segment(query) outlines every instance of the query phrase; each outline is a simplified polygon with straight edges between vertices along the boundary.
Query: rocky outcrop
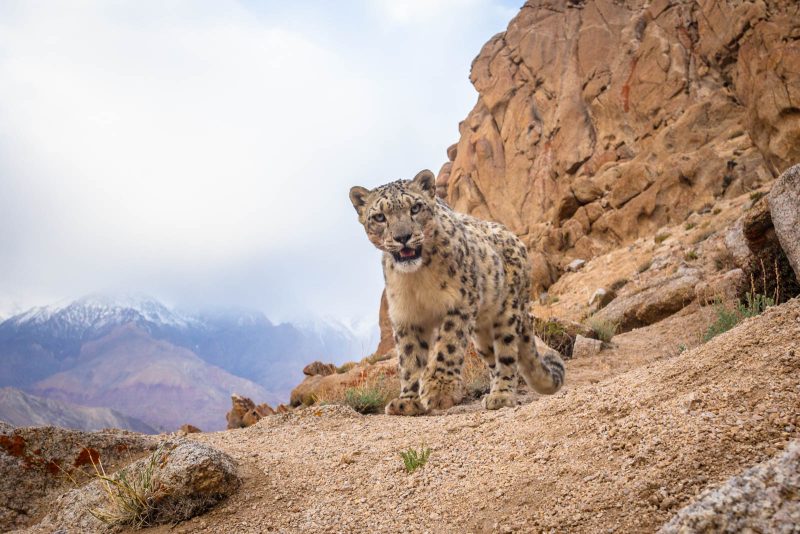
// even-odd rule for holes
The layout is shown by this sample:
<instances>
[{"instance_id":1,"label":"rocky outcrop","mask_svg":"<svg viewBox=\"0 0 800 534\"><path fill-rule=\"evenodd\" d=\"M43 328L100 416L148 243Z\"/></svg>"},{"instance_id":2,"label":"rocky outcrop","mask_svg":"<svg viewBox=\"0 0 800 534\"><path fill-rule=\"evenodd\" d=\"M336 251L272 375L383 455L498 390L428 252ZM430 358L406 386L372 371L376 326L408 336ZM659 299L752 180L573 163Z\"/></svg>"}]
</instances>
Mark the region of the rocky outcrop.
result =
<instances>
[{"instance_id":1,"label":"rocky outcrop","mask_svg":"<svg viewBox=\"0 0 800 534\"><path fill-rule=\"evenodd\" d=\"M720 197L734 197L771 180L800 157L800 43L800 7L794 2L771 0L746 3L730 0L699 2L686 0L565 2L558 0L529 0L504 32L490 39L473 63L470 78L479 93L478 102L460 126L460 141L447 151L449 161L440 172L436 182L454 209L502 222L523 238L530 249L538 292L550 285L572 259L590 257L684 219Z\"/></svg>"},{"instance_id":2,"label":"rocky outcrop","mask_svg":"<svg viewBox=\"0 0 800 534\"><path fill-rule=\"evenodd\" d=\"M52 497L74 482L84 482L94 471L91 463L101 461L106 468L111 468L156 448L156 440L152 437L120 430L107 430L91 433L52 427L37 427L15 428L3 424L0 428L0 532L23 526L32 519L40 515Z\"/></svg>"},{"instance_id":3,"label":"rocky outcrop","mask_svg":"<svg viewBox=\"0 0 800 534\"><path fill-rule=\"evenodd\" d=\"M385 289L382 293L380 302L379 315L380 342L374 355L381 356L393 349L395 345L390 321L388 313L388 303L385 292Z\"/></svg>"},{"instance_id":4,"label":"rocky outcrop","mask_svg":"<svg viewBox=\"0 0 800 534\"><path fill-rule=\"evenodd\" d=\"M310 364L306 365L303 370L304 375L309 376L313 376L320 375L324 376L336 373L336 365L332 364L326 364L319 361L315 361Z\"/></svg>"},{"instance_id":5,"label":"rocky outcrop","mask_svg":"<svg viewBox=\"0 0 800 534\"><path fill-rule=\"evenodd\" d=\"M701 303L708 304L718 301L736 302L745 292L749 290L749 282L744 272L741 268L736 268L725 272L716 274L701 282L695 287L696 294Z\"/></svg>"},{"instance_id":6,"label":"rocky outcrop","mask_svg":"<svg viewBox=\"0 0 800 534\"><path fill-rule=\"evenodd\" d=\"M235 491L240 483L235 464L229 456L207 445L189 441L162 444L153 455L143 458L124 468L125 478L130 481L141 479L145 471L151 471L150 490L143 494L145 503L138 517L133 516L130 511L110 500L101 480L95 480L83 487L72 490L59 497L54 510L44 518L38 527L53 531L77 529L81 532L105 532L111 530L111 526L126 524L125 519L129 518L130 523L143 526L184 521L204 511ZM98 516L106 518L111 524L101 521Z\"/></svg>"},{"instance_id":7,"label":"rocky outcrop","mask_svg":"<svg viewBox=\"0 0 800 534\"><path fill-rule=\"evenodd\" d=\"M744 271L745 275L751 282L749 290L754 292L763 294L779 302L783 302L800 293L800 282L796 276L788 256L778 236L772 219L770 199L774 197L770 194L756 199L732 228L726 237L726 244L737 265ZM783 228L787 249L797 252L797 245L791 241L791 235L797 233L797 229L789 226L788 222L797 215L783 204L778 210L779 215L783 220ZM776 197L780 201L787 200L783 194L777 192Z\"/></svg>"},{"instance_id":8,"label":"rocky outcrop","mask_svg":"<svg viewBox=\"0 0 800 534\"><path fill-rule=\"evenodd\" d=\"M397 358L392 358L388 360L383 360L372 363L365 361L345 372L324 376L318 375L306 377L303 382L292 390L290 398L290 405L294 407L313 404L340 397L344 391L362 384L369 380L379 377L393 377L397 372Z\"/></svg>"},{"instance_id":9,"label":"rocky outcrop","mask_svg":"<svg viewBox=\"0 0 800 534\"><path fill-rule=\"evenodd\" d=\"M718 488L704 493L692 504L679 511L659 532L663 534L678 534L700 532L797 532L800 519L800 442L793 442L782 455L746 470Z\"/></svg>"},{"instance_id":10,"label":"rocky outcrop","mask_svg":"<svg viewBox=\"0 0 800 534\"><path fill-rule=\"evenodd\" d=\"M771 220L781 246L788 259L798 280L800 280L800 163L786 170L774 184L769 194L769 207Z\"/></svg>"},{"instance_id":11,"label":"rocky outcrop","mask_svg":"<svg viewBox=\"0 0 800 534\"><path fill-rule=\"evenodd\" d=\"M227 425L227 429L245 428L254 424L267 415L272 415L276 413L268 404L264 403L257 405L249 398L233 393L231 397L232 403L232 408L226 415Z\"/></svg>"},{"instance_id":12,"label":"rocky outcrop","mask_svg":"<svg viewBox=\"0 0 800 534\"><path fill-rule=\"evenodd\" d=\"M625 332L632 329L652 324L671 315L685 307L695 299L695 288L700 281L696 276L688 275L679 275L659 281L654 285L635 294L619 297L597 313L595 317L600 320L616 324L619 332Z\"/></svg>"}]
</instances>

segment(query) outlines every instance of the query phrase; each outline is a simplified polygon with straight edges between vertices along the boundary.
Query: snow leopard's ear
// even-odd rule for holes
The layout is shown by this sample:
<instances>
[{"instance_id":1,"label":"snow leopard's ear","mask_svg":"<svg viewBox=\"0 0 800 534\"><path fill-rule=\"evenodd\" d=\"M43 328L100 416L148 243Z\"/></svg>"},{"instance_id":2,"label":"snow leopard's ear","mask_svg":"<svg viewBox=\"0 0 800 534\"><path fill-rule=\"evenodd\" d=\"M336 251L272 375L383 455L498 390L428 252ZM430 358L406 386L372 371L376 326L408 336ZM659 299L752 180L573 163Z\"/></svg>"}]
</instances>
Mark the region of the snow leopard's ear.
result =
<instances>
[{"instance_id":1,"label":"snow leopard's ear","mask_svg":"<svg viewBox=\"0 0 800 534\"><path fill-rule=\"evenodd\" d=\"M435 198L435 175L429 170L425 169L417 174L412 181L412 184L419 188L423 192L432 198Z\"/></svg>"},{"instance_id":2,"label":"snow leopard's ear","mask_svg":"<svg viewBox=\"0 0 800 534\"><path fill-rule=\"evenodd\" d=\"M360 186L355 186L350 189L349 197L360 218L362 216L364 209L366 205L366 199L370 192L370 190Z\"/></svg>"}]
</instances>

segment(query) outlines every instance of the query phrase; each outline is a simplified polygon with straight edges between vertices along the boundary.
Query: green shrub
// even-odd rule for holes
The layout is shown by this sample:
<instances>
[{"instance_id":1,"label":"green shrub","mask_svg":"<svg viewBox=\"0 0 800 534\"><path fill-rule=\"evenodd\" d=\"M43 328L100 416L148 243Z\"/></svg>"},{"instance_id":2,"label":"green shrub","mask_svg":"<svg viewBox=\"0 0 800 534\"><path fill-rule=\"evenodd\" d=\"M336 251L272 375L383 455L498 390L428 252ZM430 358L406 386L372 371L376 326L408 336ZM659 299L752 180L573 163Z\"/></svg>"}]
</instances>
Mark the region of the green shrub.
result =
<instances>
[{"instance_id":1,"label":"green shrub","mask_svg":"<svg viewBox=\"0 0 800 534\"><path fill-rule=\"evenodd\" d=\"M364 384L354 387L348 388L345 392L343 400L343 404L351 407L356 411L363 414L367 414L380 413L391 398L391 393L388 388L384 385L382 376L377 383L371 384Z\"/></svg>"},{"instance_id":2,"label":"green shrub","mask_svg":"<svg viewBox=\"0 0 800 534\"><path fill-rule=\"evenodd\" d=\"M694 250L689 250L689 251L685 253L684 258L687 261L693 261L698 259L699 257L696 251Z\"/></svg>"},{"instance_id":3,"label":"green shrub","mask_svg":"<svg viewBox=\"0 0 800 534\"><path fill-rule=\"evenodd\" d=\"M774 305L774 299L761 294L756 294L748 292L744 302L739 302L734 308L730 308L718 301L715 304L715 309L717 316L716 320L709 326L703 338L705 342L731 329L744 319L757 316L764 312L767 307Z\"/></svg>"},{"instance_id":4,"label":"green shrub","mask_svg":"<svg viewBox=\"0 0 800 534\"><path fill-rule=\"evenodd\" d=\"M406 451L400 453L406 471L409 475L426 464L431 453L431 449L426 447L421 447L418 453L417 449L410 448Z\"/></svg>"},{"instance_id":5,"label":"green shrub","mask_svg":"<svg viewBox=\"0 0 800 534\"><path fill-rule=\"evenodd\" d=\"M664 233L660 234L657 234L654 238L654 240L656 244L660 244L662 243L670 237L671 237L671 233Z\"/></svg>"}]
</instances>

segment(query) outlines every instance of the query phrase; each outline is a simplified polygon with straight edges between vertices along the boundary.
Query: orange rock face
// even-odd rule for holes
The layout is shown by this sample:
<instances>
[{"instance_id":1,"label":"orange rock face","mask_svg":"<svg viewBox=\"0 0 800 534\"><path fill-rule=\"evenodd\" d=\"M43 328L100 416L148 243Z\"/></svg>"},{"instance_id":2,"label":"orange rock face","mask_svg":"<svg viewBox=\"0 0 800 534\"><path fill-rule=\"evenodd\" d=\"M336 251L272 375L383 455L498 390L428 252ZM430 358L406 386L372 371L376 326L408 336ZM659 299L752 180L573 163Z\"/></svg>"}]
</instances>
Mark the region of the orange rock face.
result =
<instances>
[{"instance_id":1,"label":"orange rock face","mask_svg":"<svg viewBox=\"0 0 800 534\"><path fill-rule=\"evenodd\" d=\"M395 346L391 324L388 313L388 304L384 290L381 296L379 315L380 341L375 353L380 355L384 354Z\"/></svg>"},{"instance_id":2,"label":"orange rock face","mask_svg":"<svg viewBox=\"0 0 800 534\"><path fill-rule=\"evenodd\" d=\"M535 269L535 291L548 287L573 258L587 259L673 223L719 198L736 196L770 180L800 158L800 9L796 2L779 0L749 2L668 0L595 1L530 0L502 33L489 40L473 63L470 79L479 93L479 101L460 126L460 141L446 150L450 161L443 166L436 183L454 209L504 223L527 242Z\"/></svg>"},{"instance_id":3,"label":"orange rock face","mask_svg":"<svg viewBox=\"0 0 800 534\"><path fill-rule=\"evenodd\" d=\"M242 428L250 426L256 423L263 417L277 413L267 403L257 405L250 399L234 393L231 397L232 403L232 408L226 415L228 429ZM282 413L279 405L278 413Z\"/></svg>"}]
</instances>

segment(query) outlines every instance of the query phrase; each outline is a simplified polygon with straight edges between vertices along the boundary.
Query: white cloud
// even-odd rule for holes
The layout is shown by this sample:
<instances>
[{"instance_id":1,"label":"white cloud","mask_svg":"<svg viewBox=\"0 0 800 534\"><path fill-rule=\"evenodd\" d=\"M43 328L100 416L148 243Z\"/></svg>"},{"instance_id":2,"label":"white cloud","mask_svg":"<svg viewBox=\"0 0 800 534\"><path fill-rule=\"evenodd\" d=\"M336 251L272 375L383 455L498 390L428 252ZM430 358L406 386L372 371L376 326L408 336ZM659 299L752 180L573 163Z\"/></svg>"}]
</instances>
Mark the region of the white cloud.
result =
<instances>
[{"instance_id":1,"label":"white cloud","mask_svg":"<svg viewBox=\"0 0 800 534\"><path fill-rule=\"evenodd\" d=\"M317 306L327 313L365 314L376 303L381 281L376 258L359 229L347 198L347 188L357 182L373 185L442 164L445 147L457 138L456 127L476 98L467 81L469 62L484 41L503 26L497 6L482 0L381 3L378 20L353 5L293 9L276 2L267 14L233 0L209 2L5 2L0 5L0 231L0 301L39 300L43 295L55 298L110 288L168 293L177 301L255 305L279 315ZM406 30L384 33L381 19L413 24ZM347 26L348 15L367 24ZM419 40L419 31L426 31L431 39ZM441 32L429 31L443 19ZM365 288L353 295L352 283Z\"/></svg>"}]
</instances>

